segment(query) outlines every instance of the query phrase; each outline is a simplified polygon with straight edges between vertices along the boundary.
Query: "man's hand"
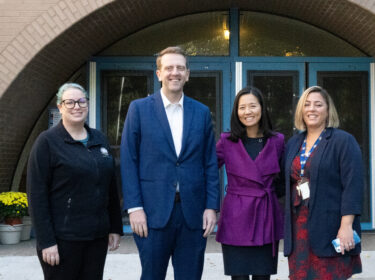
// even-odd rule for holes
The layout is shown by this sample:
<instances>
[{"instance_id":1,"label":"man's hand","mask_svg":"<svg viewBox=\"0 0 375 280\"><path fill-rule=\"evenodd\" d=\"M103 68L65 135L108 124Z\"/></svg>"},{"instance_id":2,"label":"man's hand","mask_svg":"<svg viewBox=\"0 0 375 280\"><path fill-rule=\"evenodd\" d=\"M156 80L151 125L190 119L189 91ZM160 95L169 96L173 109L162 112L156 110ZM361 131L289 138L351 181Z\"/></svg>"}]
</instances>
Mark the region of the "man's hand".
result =
<instances>
[{"instance_id":1,"label":"man's hand","mask_svg":"<svg viewBox=\"0 0 375 280\"><path fill-rule=\"evenodd\" d=\"M137 210L129 214L130 223L132 231L141 237L147 237L148 235L147 220L146 215L143 209L139 209L141 210Z\"/></svg>"},{"instance_id":2,"label":"man's hand","mask_svg":"<svg viewBox=\"0 0 375 280\"><path fill-rule=\"evenodd\" d=\"M113 251L118 249L120 246L120 236L119 234L111 233L109 235L108 241L108 245L109 251Z\"/></svg>"},{"instance_id":3,"label":"man's hand","mask_svg":"<svg viewBox=\"0 0 375 280\"><path fill-rule=\"evenodd\" d=\"M216 211L212 209L206 209L203 214L203 230L205 230L203 236L206 237L213 231L216 224Z\"/></svg>"},{"instance_id":4,"label":"man's hand","mask_svg":"<svg viewBox=\"0 0 375 280\"><path fill-rule=\"evenodd\" d=\"M43 249L42 252L43 261L47 263L52 266L57 265L59 265L60 261L60 259L58 251L58 247L59 246L55 245L48 248Z\"/></svg>"}]
</instances>

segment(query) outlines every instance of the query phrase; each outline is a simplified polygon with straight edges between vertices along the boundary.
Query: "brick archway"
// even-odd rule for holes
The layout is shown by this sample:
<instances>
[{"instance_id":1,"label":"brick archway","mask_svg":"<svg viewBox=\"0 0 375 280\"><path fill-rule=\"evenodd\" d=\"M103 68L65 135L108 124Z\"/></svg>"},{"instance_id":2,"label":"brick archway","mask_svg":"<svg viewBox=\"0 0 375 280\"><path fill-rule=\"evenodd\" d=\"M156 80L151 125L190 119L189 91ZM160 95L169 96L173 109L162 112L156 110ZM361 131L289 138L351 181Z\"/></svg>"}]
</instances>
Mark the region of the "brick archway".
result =
<instances>
[{"instance_id":1,"label":"brick archway","mask_svg":"<svg viewBox=\"0 0 375 280\"><path fill-rule=\"evenodd\" d=\"M90 56L94 55L121 38L145 27L170 18L193 13L217 10L226 10L234 6L242 10L249 10L275 14L300 20L328 31L342 38L370 55L375 57L375 6L371 0L364 1L354 0L288 0L282 1L232 0L181 1L163 0L158 1L142 0L115 1L111 0L94 1L80 0L61 0L38 17L15 37L0 54L0 191L9 189L18 158L24 144L38 117L59 85L68 79Z\"/></svg>"}]
</instances>

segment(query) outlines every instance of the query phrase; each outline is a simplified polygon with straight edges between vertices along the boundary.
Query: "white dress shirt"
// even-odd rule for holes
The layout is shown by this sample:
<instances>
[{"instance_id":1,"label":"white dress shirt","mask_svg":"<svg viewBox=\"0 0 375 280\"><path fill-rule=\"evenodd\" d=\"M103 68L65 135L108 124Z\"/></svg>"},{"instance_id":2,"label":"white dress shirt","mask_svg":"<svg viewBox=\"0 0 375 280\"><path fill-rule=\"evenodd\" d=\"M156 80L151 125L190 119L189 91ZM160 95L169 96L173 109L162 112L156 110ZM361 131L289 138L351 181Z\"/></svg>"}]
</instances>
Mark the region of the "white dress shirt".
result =
<instances>
[{"instance_id":1,"label":"white dress shirt","mask_svg":"<svg viewBox=\"0 0 375 280\"><path fill-rule=\"evenodd\" d=\"M181 149L182 144L183 124L183 102L184 96L183 93L178 103L171 103L161 90L161 95L163 103L166 113L174 144L175 150L177 157L179 156ZM144 208L142 207L135 207L127 210L129 214L133 212ZM179 190L179 185L177 182L177 189L176 187L177 193Z\"/></svg>"},{"instance_id":2,"label":"white dress shirt","mask_svg":"<svg viewBox=\"0 0 375 280\"><path fill-rule=\"evenodd\" d=\"M171 131L175 149L177 157L179 156L181 149L182 142L183 124L183 101L184 97L183 93L178 103L174 103L174 104L169 101L162 91L161 90L161 95L164 107L165 108L167 117Z\"/></svg>"}]
</instances>

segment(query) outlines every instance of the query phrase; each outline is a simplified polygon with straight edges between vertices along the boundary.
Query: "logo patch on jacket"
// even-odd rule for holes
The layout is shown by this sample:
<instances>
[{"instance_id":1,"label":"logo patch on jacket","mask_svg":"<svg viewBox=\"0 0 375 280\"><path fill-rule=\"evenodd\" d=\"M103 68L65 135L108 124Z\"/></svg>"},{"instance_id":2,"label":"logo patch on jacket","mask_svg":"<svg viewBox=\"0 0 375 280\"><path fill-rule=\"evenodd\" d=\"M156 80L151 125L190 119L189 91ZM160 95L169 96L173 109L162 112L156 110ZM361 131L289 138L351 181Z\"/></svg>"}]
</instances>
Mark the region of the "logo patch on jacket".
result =
<instances>
[{"instance_id":1,"label":"logo patch on jacket","mask_svg":"<svg viewBox=\"0 0 375 280\"><path fill-rule=\"evenodd\" d=\"M102 152L103 157L108 157L109 155L109 153L107 149L103 147L101 147L100 150L101 154Z\"/></svg>"}]
</instances>

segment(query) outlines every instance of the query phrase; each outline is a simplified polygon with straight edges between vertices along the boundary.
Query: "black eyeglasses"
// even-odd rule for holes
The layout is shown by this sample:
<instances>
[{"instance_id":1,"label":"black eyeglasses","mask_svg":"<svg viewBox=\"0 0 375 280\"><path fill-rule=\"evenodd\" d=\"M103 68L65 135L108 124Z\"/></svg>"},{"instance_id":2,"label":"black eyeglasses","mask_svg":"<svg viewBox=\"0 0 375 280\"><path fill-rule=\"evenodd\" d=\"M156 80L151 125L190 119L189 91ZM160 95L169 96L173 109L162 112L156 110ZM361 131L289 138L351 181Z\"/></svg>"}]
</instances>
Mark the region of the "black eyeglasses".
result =
<instances>
[{"instance_id":1,"label":"black eyeglasses","mask_svg":"<svg viewBox=\"0 0 375 280\"><path fill-rule=\"evenodd\" d=\"M88 99L86 98L81 98L76 101L72 99L66 99L60 102L64 104L66 108L70 109L74 109L76 102L80 108L86 108L88 105Z\"/></svg>"}]
</instances>

